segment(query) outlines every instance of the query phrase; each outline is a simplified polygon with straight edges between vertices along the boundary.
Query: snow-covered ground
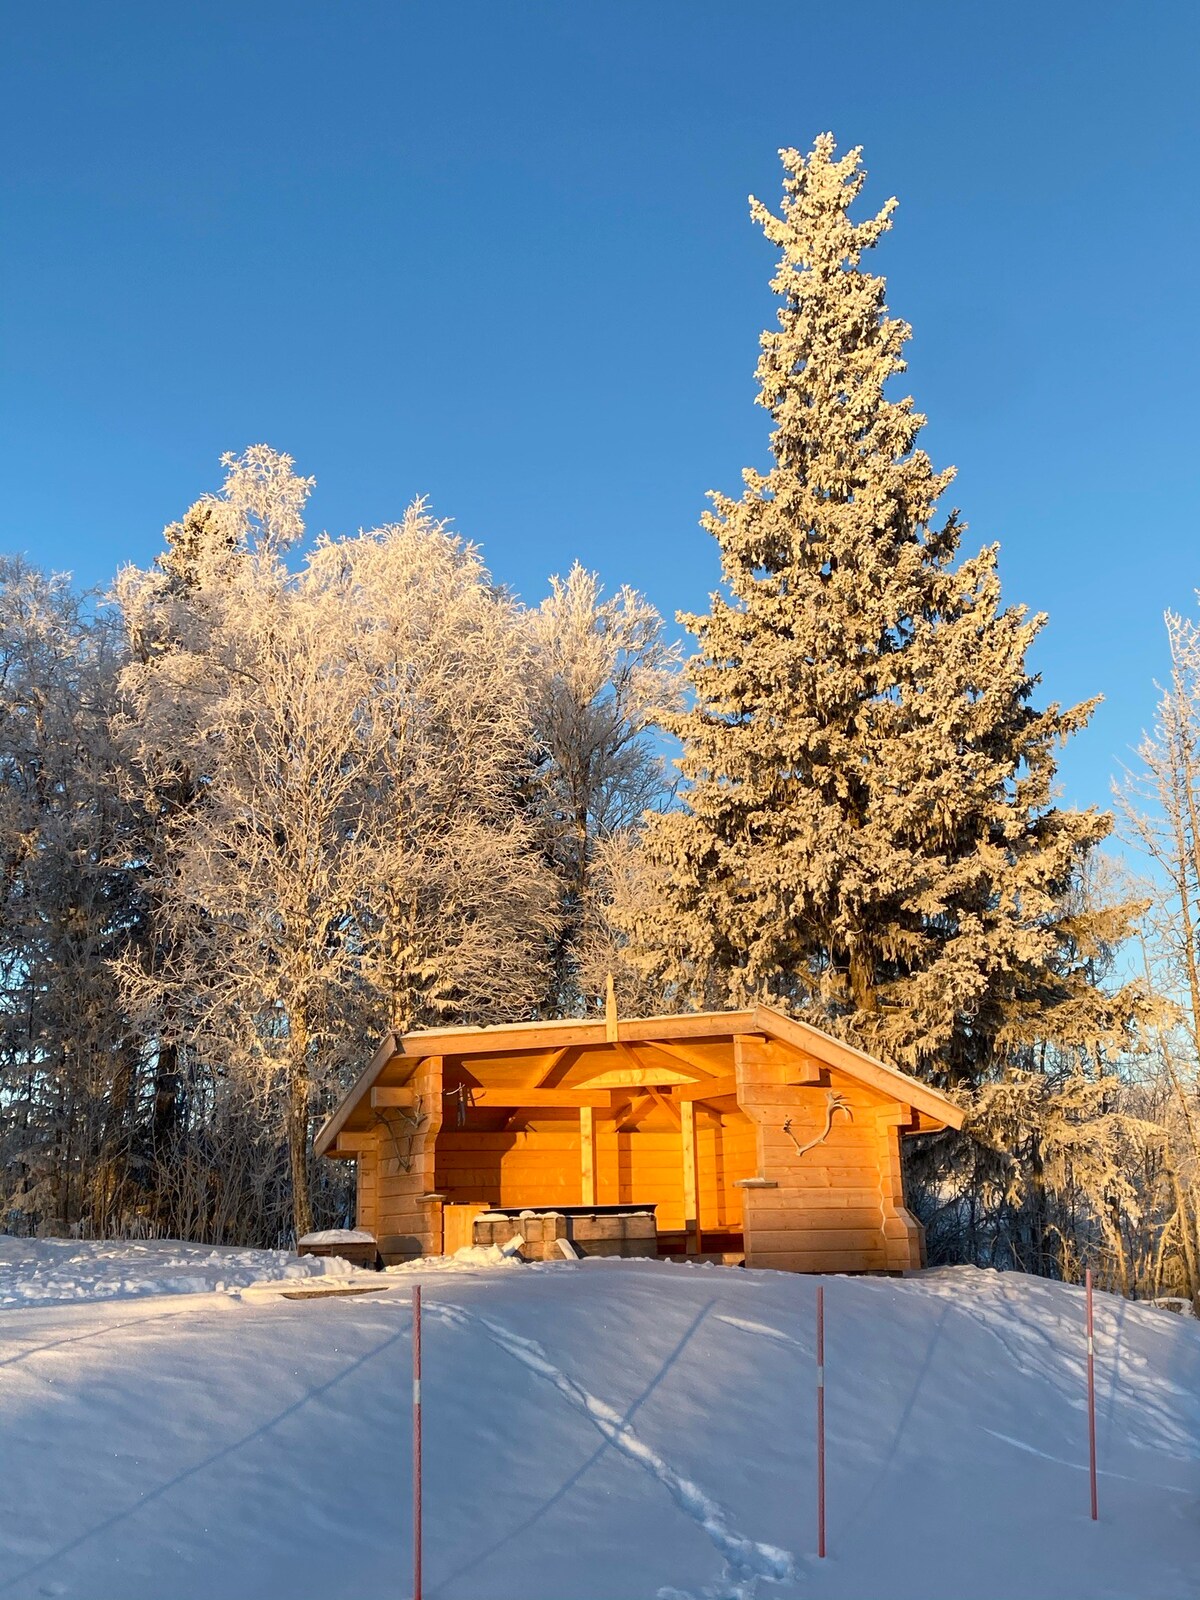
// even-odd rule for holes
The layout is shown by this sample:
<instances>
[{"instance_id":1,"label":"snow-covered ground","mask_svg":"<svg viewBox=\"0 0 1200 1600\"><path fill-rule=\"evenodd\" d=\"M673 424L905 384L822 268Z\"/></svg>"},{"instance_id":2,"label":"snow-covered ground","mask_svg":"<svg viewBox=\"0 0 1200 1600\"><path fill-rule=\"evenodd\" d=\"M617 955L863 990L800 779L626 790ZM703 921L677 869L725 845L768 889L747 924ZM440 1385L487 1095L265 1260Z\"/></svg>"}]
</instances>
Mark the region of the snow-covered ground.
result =
<instances>
[{"instance_id":1,"label":"snow-covered ground","mask_svg":"<svg viewBox=\"0 0 1200 1600\"><path fill-rule=\"evenodd\" d=\"M2 1286L23 1308L0 1311L0 1596L121 1600L251 1600L409 1595L410 1284L425 1282L426 1600L731 1600L1009 1600L1195 1597L1200 1590L1200 1322L1098 1296L1100 1524L1088 1520L1082 1291L1023 1277L957 1269L901 1280L826 1278L830 1557L816 1560L814 1519L813 1278L621 1261L493 1267L484 1253L437 1272L413 1269L349 1281L388 1285L381 1293L295 1300L229 1287L246 1272L276 1277L285 1266L275 1254L168 1246L64 1246L57 1262L33 1251L28 1276L87 1292L75 1305L20 1294L19 1246L5 1244ZM227 1291L176 1298L181 1280Z\"/></svg>"},{"instance_id":2,"label":"snow-covered ground","mask_svg":"<svg viewBox=\"0 0 1200 1600\"><path fill-rule=\"evenodd\" d=\"M259 1281L345 1274L353 1269L338 1258L299 1257L289 1252L195 1245L174 1241L112 1243L63 1239L22 1239L0 1234L0 1308L151 1295L202 1293L239 1288Z\"/></svg>"}]
</instances>

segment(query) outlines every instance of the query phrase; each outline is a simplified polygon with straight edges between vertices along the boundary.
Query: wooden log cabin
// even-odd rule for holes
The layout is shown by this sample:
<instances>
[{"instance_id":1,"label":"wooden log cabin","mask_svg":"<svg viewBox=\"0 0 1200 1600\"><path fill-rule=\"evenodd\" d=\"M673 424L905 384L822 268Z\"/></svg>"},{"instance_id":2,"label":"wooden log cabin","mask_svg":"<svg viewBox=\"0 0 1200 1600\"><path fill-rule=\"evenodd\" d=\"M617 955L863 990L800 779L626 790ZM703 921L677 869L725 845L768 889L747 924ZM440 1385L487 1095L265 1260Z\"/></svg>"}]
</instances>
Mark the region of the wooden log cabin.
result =
<instances>
[{"instance_id":1,"label":"wooden log cabin","mask_svg":"<svg viewBox=\"0 0 1200 1600\"><path fill-rule=\"evenodd\" d=\"M357 1162L357 1225L376 1233L385 1263L450 1253L473 1240L475 1217L493 1208L654 1207L660 1253L744 1259L746 1266L817 1272L897 1272L924 1264L924 1234L904 1204L901 1139L961 1124L964 1113L942 1093L820 1031L765 1005L742 1011L617 1020L612 1006L604 1019L438 1029L387 1038L316 1137L316 1153Z\"/></svg>"}]
</instances>

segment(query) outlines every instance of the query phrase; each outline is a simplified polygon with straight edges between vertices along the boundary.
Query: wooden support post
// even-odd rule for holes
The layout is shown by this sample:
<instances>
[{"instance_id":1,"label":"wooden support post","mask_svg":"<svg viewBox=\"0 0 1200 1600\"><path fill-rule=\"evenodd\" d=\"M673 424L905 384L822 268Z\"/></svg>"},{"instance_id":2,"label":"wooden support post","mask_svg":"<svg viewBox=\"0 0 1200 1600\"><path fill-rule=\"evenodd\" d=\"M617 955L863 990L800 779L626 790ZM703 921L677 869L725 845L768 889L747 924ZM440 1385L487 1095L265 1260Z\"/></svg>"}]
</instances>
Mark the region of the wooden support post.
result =
<instances>
[{"instance_id":1,"label":"wooden support post","mask_svg":"<svg viewBox=\"0 0 1200 1600\"><path fill-rule=\"evenodd\" d=\"M606 989L605 1020L607 1042L616 1042L619 1038L617 1005L613 975L610 972L607 976Z\"/></svg>"},{"instance_id":2,"label":"wooden support post","mask_svg":"<svg viewBox=\"0 0 1200 1600\"><path fill-rule=\"evenodd\" d=\"M695 1102L683 1101L679 1105L682 1150L684 1211L687 1254L699 1254L701 1246L697 1185L695 1123Z\"/></svg>"},{"instance_id":3,"label":"wooden support post","mask_svg":"<svg viewBox=\"0 0 1200 1600\"><path fill-rule=\"evenodd\" d=\"M594 1124L594 1110L591 1106L580 1108L581 1204L594 1206L597 1202L595 1129Z\"/></svg>"}]
</instances>

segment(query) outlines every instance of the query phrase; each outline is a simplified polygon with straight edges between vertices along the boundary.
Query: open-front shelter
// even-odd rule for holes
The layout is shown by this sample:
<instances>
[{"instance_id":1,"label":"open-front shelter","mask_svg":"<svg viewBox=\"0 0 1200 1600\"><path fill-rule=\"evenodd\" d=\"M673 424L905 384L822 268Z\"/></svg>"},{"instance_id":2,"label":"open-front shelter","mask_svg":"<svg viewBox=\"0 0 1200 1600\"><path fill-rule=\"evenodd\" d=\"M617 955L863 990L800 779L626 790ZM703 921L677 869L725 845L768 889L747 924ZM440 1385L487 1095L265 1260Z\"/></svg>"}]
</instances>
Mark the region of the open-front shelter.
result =
<instances>
[{"instance_id":1,"label":"open-front shelter","mask_svg":"<svg viewBox=\"0 0 1200 1600\"><path fill-rule=\"evenodd\" d=\"M905 1137L961 1125L964 1113L944 1094L809 1025L765 1005L750 1010L628 1019L573 1020L431 1030L387 1037L315 1139L317 1154L357 1161L357 1225L375 1232L387 1263L452 1252L471 1241L474 1217L493 1207L655 1206L661 1253L743 1255L747 1265L801 1271L900 1271L924 1264L923 1231L905 1207L900 1140Z\"/></svg>"}]
</instances>

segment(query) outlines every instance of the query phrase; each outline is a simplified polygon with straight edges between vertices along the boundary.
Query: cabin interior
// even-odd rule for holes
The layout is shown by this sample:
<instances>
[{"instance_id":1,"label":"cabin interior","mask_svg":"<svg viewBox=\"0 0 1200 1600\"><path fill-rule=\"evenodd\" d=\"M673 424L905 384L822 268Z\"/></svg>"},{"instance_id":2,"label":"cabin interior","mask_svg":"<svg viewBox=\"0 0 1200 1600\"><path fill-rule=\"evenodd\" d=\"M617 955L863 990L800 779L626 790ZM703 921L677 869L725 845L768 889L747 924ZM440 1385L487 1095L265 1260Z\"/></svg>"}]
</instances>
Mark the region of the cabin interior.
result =
<instances>
[{"instance_id":1,"label":"cabin interior","mask_svg":"<svg viewBox=\"0 0 1200 1600\"><path fill-rule=\"evenodd\" d=\"M540 1083L527 1088L529 1062L518 1057L469 1064L452 1058L446 1062L443 1119L436 1140L434 1169L447 1208L654 1205L661 1253L736 1252L743 1250L743 1190L736 1185L757 1172L756 1127L738 1105L729 1063L717 1059L718 1051L696 1044L690 1065L710 1064L713 1076L696 1079L664 1062L626 1074L609 1066L604 1049L571 1051L539 1074ZM610 1083L612 1077L644 1075L648 1070L659 1082ZM643 1046L634 1056L653 1062L656 1049Z\"/></svg>"}]
</instances>

